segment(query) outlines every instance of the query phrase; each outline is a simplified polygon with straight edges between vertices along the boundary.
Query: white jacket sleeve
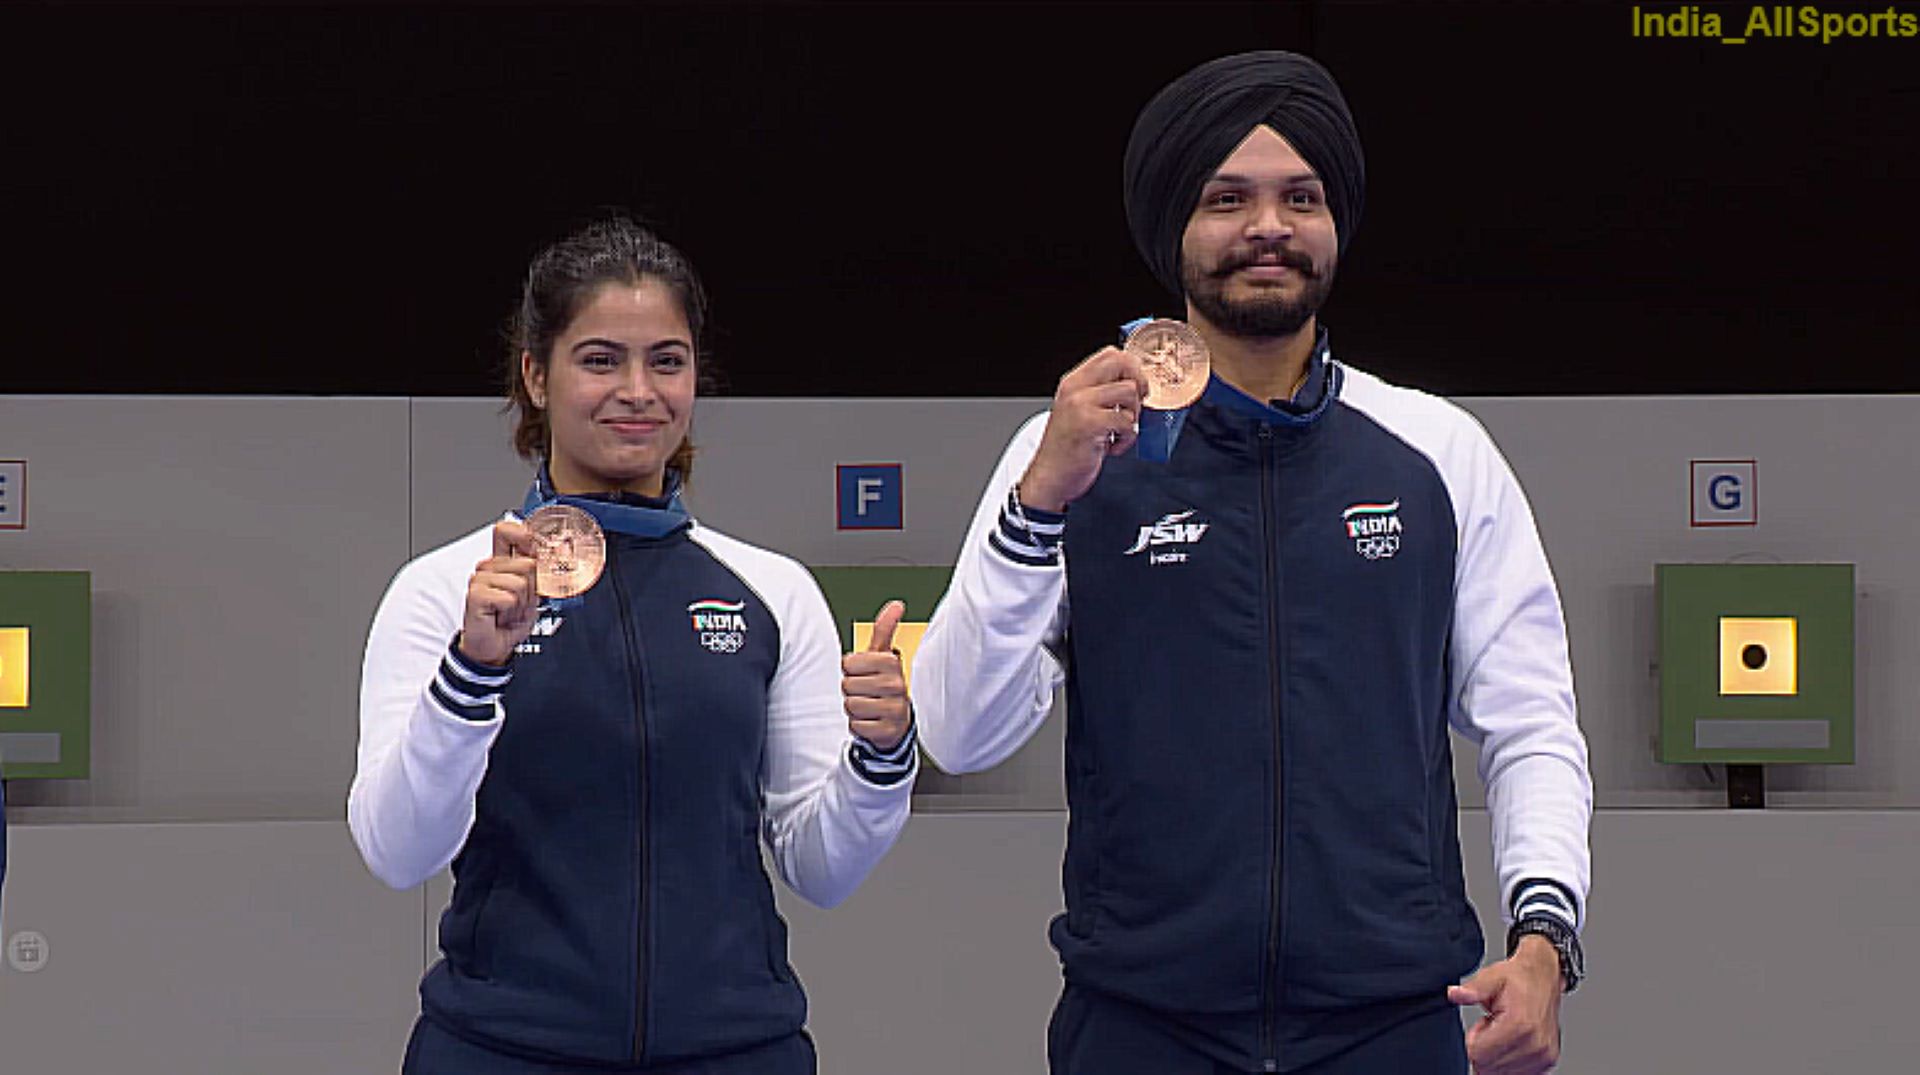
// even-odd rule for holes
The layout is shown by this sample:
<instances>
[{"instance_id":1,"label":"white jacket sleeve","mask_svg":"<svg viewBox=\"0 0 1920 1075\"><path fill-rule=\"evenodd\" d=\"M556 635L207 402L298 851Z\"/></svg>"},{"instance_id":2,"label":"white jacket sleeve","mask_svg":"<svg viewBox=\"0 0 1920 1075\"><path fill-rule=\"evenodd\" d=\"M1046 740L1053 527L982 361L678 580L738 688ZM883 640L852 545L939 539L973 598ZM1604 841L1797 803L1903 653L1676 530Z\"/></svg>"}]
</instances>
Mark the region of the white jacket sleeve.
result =
<instances>
[{"instance_id":1,"label":"white jacket sleeve","mask_svg":"<svg viewBox=\"0 0 1920 1075\"><path fill-rule=\"evenodd\" d=\"M379 605L367 641L360 688L360 731L356 770L346 806L350 831L372 873L395 889L413 888L447 865L459 852L473 823L477 791L486 771L488 752L504 720L498 699L506 679L461 662L450 648L461 624L466 574L448 571L471 543L462 542L403 567ZM484 548L471 558L475 564L484 556Z\"/></svg>"},{"instance_id":2,"label":"white jacket sleeve","mask_svg":"<svg viewBox=\"0 0 1920 1075\"><path fill-rule=\"evenodd\" d=\"M781 642L779 665L770 688L767 739L762 773L763 835L782 878L794 892L820 907L833 907L851 894L890 848L907 821L917 762L902 777L881 785L858 773L849 754L854 741L841 695L840 641L828 606L814 579L798 564L782 559L779 586L761 591L764 600L779 595Z\"/></svg>"},{"instance_id":3,"label":"white jacket sleeve","mask_svg":"<svg viewBox=\"0 0 1920 1075\"><path fill-rule=\"evenodd\" d=\"M1017 432L992 474L959 552L950 586L936 609L915 656L911 686L922 741L930 757L946 771L957 774L988 769L1010 756L1036 731L1052 708L1054 693L1065 675L1057 656L1067 628L1065 566L1058 550L1050 563L1027 563L1008 556L990 539L1000 527L1008 495L1036 453L1048 418L1044 413L1029 421Z\"/></svg>"},{"instance_id":4,"label":"white jacket sleeve","mask_svg":"<svg viewBox=\"0 0 1920 1075\"><path fill-rule=\"evenodd\" d=\"M1575 899L1575 928L1583 925L1590 880L1588 833L1593 798L1586 741L1579 727L1562 608L1527 499L1512 472L1487 435L1475 424L1466 438L1455 496L1461 504L1454 622L1450 658L1453 675L1452 723L1480 747L1479 772L1486 787L1503 912L1511 922L1517 889L1527 881L1552 881Z\"/></svg>"}]
</instances>

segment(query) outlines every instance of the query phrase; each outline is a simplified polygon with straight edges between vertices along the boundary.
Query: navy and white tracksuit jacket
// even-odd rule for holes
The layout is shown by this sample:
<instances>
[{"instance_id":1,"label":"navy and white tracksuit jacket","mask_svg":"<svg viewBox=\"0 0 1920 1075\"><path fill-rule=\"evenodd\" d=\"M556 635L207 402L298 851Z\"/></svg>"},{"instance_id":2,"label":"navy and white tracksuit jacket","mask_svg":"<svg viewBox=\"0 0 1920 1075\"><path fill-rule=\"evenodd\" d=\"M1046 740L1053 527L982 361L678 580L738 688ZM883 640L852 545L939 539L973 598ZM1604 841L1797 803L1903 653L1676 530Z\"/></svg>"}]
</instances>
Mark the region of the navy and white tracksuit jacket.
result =
<instances>
[{"instance_id":1,"label":"navy and white tracksuit jacket","mask_svg":"<svg viewBox=\"0 0 1920 1075\"><path fill-rule=\"evenodd\" d=\"M1146 1006L1195 1048L1241 1070L1294 1070L1446 1002L1445 989L1479 964L1484 940L1463 888L1448 726L1477 743L1493 822L1495 860L1507 913L1553 913L1579 928L1588 886L1589 781L1558 597L1523 492L1485 431L1457 406L1332 361L1323 334L1297 405L1268 406L1216 379L1189 414L1170 462L1109 458L1093 488L1062 516L1020 509L1010 493L1041 443L1045 414L1020 429L995 470L914 664L912 692L925 748L945 770L967 773L997 764L1029 738L1066 682L1069 831L1063 874L1066 910L1050 929L1069 982Z\"/></svg>"},{"instance_id":2,"label":"navy and white tracksuit jacket","mask_svg":"<svg viewBox=\"0 0 1920 1075\"><path fill-rule=\"evenodd\" d=\"M451 862L456 888L439 930L443 956L422 982L423 1014L443 1029L487 1048L537 1061L637 1067L729 1052L799 1032L806 1000L787 962L786 933L761 863L762 838L785 881L810 902L830 906L848 896L892 843L908 816L914 752L910 742L889 761L861 748L849 731L840 692L840 641L817 585L801 565L685 520L648 537L608 529L606 573L575 605L546 609L506 669L466 662L454 648L469 574L492 551L490 525L412 562L399 572L373 621L363 671L358 766L348 806L352 833L372 871L395 888L414 887ZM561 498L592 511L590 498Z\"/></svg>"}]
</instances>

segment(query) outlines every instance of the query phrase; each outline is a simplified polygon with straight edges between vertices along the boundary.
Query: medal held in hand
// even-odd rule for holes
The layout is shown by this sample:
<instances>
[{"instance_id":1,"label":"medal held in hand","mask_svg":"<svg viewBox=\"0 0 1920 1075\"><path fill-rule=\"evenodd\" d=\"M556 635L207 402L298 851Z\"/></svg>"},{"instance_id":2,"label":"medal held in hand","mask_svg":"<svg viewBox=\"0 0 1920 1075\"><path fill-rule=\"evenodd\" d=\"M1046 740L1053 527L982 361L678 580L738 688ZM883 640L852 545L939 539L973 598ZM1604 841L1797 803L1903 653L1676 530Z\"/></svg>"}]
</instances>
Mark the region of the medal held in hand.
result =
<instances>
[{"instance_id":1,"label":"medal held in hand","mask_svg":"<svg viewBox=\"0 0 1920 1075\"><path fill-rule=\"evenodd\" d=\"M1210 357L1206 344L1196 331L1183 322L1159 318L1143 324L1127 336L1123 349L1139 358L1146 372L1149 387L1144 406L1157 410L1172 411L1189 407L1204 392L1210 373Z\"/></svg>"},{"instance_id":2,"label":"medal held in hand","mask_svg":"<svg viewBox=\"0 0 1920 1075\"><path fill-rule=\"evenodd\" d=\"M597 521L585 511L564 504L550 504L533 511L525 522L535 541L536 591L541 598L558 599L574 597L590 589L600 576L605 564L606 546L604 535Z\"/></svg>"},{"instance_id":3,"label":"medal held in hand","mask_svg":"<svg viewBox=\"0 0 1920 1075\"><path fill-rule=\"evenodd\" d=\"M1185 322L1167 319L1137 320L1124 327L1123 349L1141 360L1148 384L1133 454L1146 461L1164 463L1170 459L1189 407L1203 395L1210 378L1210 355L1204 340Z\"/></svg>"}]
</instances>

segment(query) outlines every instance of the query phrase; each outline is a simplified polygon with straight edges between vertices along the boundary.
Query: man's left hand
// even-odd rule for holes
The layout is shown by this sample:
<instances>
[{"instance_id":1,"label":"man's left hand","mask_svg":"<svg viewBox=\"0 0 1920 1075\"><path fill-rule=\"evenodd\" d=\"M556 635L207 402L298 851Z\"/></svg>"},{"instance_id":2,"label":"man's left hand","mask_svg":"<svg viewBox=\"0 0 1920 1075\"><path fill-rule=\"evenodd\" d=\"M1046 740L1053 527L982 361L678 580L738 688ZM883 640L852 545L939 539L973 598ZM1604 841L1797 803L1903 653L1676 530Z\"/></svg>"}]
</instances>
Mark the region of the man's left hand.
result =
<instances>
[{"instance_id":1,"label":"man's left hand","mask_svg":"<svg viewBox=\"0 0 1920 1075\"><path fill-rule=\"evenodd\" d=\"M1558 1059L1560 1043L1558 1015L1563 989L1563 980L1558 956L1552 945L1540 936L1525 936L1512 957L1486 967L1459 985L1449 987L1448 998L1458 1006L1481 1005L1487 1014L1466 1033L1466 1049L1477 1075L1538 1075L1551 1069Z\"/></svg>"}]
</instances>

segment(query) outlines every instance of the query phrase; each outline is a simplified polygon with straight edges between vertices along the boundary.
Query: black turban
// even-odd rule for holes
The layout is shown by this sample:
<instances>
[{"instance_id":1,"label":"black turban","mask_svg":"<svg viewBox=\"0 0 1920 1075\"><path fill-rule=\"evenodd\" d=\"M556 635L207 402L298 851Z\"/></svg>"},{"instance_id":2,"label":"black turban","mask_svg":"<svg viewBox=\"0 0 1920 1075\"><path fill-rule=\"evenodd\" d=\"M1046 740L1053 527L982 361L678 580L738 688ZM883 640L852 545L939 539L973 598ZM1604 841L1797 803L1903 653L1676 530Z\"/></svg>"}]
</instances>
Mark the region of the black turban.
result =
<instances>
[{"instance_id":1,"label":"black turban","mask_svg":"<svg viewBox=\"0 0 1920 1075\"><path fill-rule=\"evenodd\" d=\"M1134 124L1124 160L1125 207L1134 242L1156 278L1176 295L1184 294L1180 271L1181 240L1205 183L1253 128L1265 123L1288 141L1320 178L1326 190L1339 248L1343 254L1357 227L1364 199L1364 160L1352 116L1332 76L1311 58L1285 51L1256 51L1216 59L1197 67L1167 86L1148 103Z\"/></svg>"}]
</instances>

